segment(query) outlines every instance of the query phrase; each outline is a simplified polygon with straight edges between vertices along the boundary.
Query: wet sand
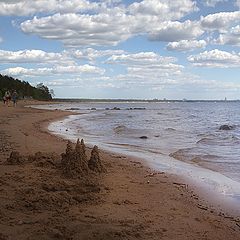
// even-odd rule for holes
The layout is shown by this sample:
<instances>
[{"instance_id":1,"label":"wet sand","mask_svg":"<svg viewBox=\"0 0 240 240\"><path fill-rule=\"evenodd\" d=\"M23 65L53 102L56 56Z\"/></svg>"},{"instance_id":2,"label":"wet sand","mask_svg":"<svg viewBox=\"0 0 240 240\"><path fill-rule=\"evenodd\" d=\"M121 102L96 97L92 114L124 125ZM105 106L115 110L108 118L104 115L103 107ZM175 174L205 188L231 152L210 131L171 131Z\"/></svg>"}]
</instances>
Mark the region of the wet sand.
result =
<instances>
[{"instance_id":1,"label":"wet sand","mask_svg":"<svg viewBox=\"0 0 240 240\"><path fill-rule=\"evenodd\" d=\"M0 105L0 239L83 239L225 239L240 239L240 219L229 215L216 208L209 206L202 200L184 183L175 177L162 172L156 172L145 166L140 160L100 150L100 156L108 172L99 174L91 174L85 178L65 178L57 166L60 160L60 154L64 152L66 147L66 141L50 134L47 130L47 124L52 121L67 116L69 112L53 111L25 108L25 104L37 104L37 102L20 102L16 108ZM5 163L12 151L18 151L25 160L19 163L10 165ZM28 156L40 151L40 152L31 162ZM88 158L91 149L87 148Z\"/></svg>"}]
</instances>

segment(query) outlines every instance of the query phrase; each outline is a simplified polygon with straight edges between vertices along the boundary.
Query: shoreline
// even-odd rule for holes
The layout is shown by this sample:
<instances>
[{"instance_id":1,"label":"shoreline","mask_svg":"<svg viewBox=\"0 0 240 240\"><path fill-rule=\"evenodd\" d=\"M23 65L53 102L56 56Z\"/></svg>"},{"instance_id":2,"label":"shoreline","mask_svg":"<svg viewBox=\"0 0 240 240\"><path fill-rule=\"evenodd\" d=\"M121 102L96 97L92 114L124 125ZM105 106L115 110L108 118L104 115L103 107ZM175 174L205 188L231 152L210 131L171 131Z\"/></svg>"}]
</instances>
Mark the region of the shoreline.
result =
<instances>
[{"instance_id":1,"label":"shoreline","mask_svg":"<svg viewBox=\"0 0 240 240\"><path fill-rule=\"evenodd\" d=\"M239 202L238 198L238 194L229 194L227 187L239 192L239 188L236 184L234 180L227 176L221 173L208 168L205 168L201 166L197 166L190 164L186 161L176 160L178 159L173 158L173 161L169 155L158 157L162 159L159 163L155 163L155 161L151 160L151 156L146 156L146 154L138 152L132 152L128 150L114 148L114 146L107 146L100 144L101 148L105 151L111 154L118 154L127 157L131 158L135 158L143 163L144 166L153 170L151 171L164 171L170 176L182 182L190 187L193 191L193 192L197 193L200 197L207 205L217 209L233 216L238 217L240 216ZM71 128L68 129L67 125L68 121L72 122L76 115L87 114L85 113L77 113L69 111L69 117L49 123L47 130L52 134L61 138L72 141L76 141L76 137L73 137L74 133L71 133ZM56 124L55 128L54 126L49 128L50 124ZM64 123L63 125L57 126L59 122ZM89 144L93 145L98 143L94 142ZM169 160L173 166L168 165ZM69 130L65 134L64 130L67 129ZM223 179L219 183L217 179ZM172 170L173 167L179 170ZM81 131L81 130L77 132L81 135ZM211 184L207 183L211 180ZM194 173L196 173L197 178L196 178ZM132 146L127 144L126 144L126 146ZM180 165L184 165L181 168ZM209 174L211 176L209 179Z\"/></svg>"},{"instance_id":2,"label":"shoreline","mask_svg":"<svg viewBox=\"0 0 240 240\"><path fill-rule=\"evenodd\" d=\"M16 179L21 179L22 190L24 190L35 181L40 181L43 177L47 184L52 184L51 174L57 179L59 178L53 170L48 168L35 168L32 164L21 166L7 166L3 164L11 150L16 150L23 154L32 154L38 151L61 153L65 151L66 141L46 131L46 124L73 113L25 108L21 102L16 109L12 108L4 109L4 105L0 107L1 124L4 130L0 132L3 140L10 143L9 148L0 152L1 166L2 166L0 178L1 182L1 216L5 216L4 221L0 221L0 233L6 238L16 236L20 239L53 239L52 236L58 235L60 239L98 239L147 239L226 239L239 239L240 227L240 219L227 215L217 209L211 209L190 189L179 179L167 174L155 171L147 167L137 159L119 154L100 150L100 155L107 169L107 173L100 176L98 180L100 185L100 191L92 201L75 204L69 204L66 209L56 209L47 204L42 208L30 212L23 208L15 207L15 196L18 191ZM25 224L22 215L27 216L31 223ZM40 179L32 173L36 171L43 175ZM41 224L40 218L45 220L45 224ZM7 201L7 207L3 200Z\"/></svg>"}]
</instances>

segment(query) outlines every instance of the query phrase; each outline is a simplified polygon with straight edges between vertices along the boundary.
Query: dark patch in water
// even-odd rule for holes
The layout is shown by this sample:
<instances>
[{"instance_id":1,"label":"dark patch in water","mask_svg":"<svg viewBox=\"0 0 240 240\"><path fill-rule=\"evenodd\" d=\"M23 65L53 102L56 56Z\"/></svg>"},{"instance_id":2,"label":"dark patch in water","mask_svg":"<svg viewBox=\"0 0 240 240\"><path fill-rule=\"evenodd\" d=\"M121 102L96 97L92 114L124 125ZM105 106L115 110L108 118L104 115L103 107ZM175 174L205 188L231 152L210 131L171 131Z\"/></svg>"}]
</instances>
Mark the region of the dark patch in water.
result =
<instances>
[{"instance_id":1,"label":"dark patch in water","mask_svg":"<svg viewBox=\"0 0 240 240\"><path fill-rule=\"evenodd\" d=\"M118 126L113 129L116 134L119 134L127 130L127 127L123 125L120 125Z\"/></svg>"},{"instance_id":2,"label":"dark patch in water","mask_svg":"<svg viewBox=\"0 0 240 240\"><path fill-rule=\"evenodd\" d=\"M219 128L219 130L233 130L234 128L234 126L228 125L224 124L226 125L221 125Z\"/></svg>"},{"instance_id":3,"label":"dark patch in water","mask_svg":"<svg viewBox=\"0 0 240 240\"><path fill-rule=\"evenodd\" d=\"M212 140L212 139L207 138L204 138L200 139L198 142L197 140L197 144L210 144Z\"/></svg>"},{"instance_id":4,"label":"dark patch in water","mask_svg":"<svg viewBox=\"0 0 240 240\"><path fill-rule=\"evenodd\" d=\"M125 110L146 110L146 108L142 107L137 107L133 108L128 108Z\"/></svg>"},{"instance_id":5,"label":"dark patch in water","mask_svg":"<svg viewBox=\"0 0 240 240\"><path fill-rule=\"evenodd\" d=\"M80 108L68 108L65 110L80 110Z\"/></svg>"},{"instance_id":6,"label":"dark patch in water","mask_svg":"<svg viewBox=\"0 0 240 240\"><path fill-rule=\"evenodd\" d=\"M176 131L176 129L172 128L167 128L164 130L169 131Z\"/></svg>"},{"instance_id":7,"label":"dark patch in water","mask_svg":"<svg viewBox=\"0 0 240 240\"><path fill-rule=\"evenodd\" d=\"M120 108L116 107L115 107L110 110L122 110Z\"/></svg>"}]
</instances>

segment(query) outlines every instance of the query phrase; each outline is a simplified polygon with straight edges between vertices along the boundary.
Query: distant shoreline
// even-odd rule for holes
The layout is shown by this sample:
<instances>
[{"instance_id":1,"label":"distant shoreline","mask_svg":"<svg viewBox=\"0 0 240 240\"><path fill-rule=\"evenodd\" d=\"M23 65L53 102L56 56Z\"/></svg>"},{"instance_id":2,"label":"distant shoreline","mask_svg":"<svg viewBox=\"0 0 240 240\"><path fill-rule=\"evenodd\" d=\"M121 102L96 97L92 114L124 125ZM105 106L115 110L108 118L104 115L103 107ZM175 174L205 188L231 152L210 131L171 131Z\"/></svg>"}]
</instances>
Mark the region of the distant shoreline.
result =
<instances>
[{"instance_id":1,"label":"distant shoreline","mask_svg":"<svg viewBox=\"0 0 240 240\"><path fill-rule=\"evenodd\" d=\"M185 102L190 102L188 103L195 102L217 102L240 102L240 100L236 99L238 100L189 100L185 99L181 100L176 99L178 100L171 99L173 100L169 100L151 99L153 100L147 99L148 100L142 99L94 99L76 98L55 98L50 101L51 102L128 102L135 103L133 102L144 103L166 103Z\"/></svg>"}]
</instances>

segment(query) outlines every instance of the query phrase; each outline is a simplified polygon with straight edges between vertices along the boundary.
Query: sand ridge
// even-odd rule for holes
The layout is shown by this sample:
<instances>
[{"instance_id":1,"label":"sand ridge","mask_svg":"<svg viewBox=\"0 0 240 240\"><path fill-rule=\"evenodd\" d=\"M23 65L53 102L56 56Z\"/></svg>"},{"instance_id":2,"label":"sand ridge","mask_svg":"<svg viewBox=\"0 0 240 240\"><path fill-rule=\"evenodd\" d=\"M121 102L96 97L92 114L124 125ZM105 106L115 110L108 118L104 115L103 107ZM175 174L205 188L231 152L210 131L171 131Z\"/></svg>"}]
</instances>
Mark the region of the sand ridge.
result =
<instances>
[{"instance_id":1,"label":"sand ridge","mask_svg":"<svg viewBox=\"0 0 240 240\"><path fill-rule=\"evenodd\" d=\"M41 110L22 107L30 102L22 102L16 108L0 106L0 205L0 239L98 239L212 239L240 239L240 219L226 215L218 209L209 206L204 202L184 183L173 177L161 172L156 172L145 166L140 160L100 150L99 156L107 170L103 173L92 173L87 178L68 178L63 176L60 166L61 160L61 154L65 152L67 141L51 135L46 131L46 126L49 121L67 116L68 112ZM25 160L12 164L5 164L12 151L18 151ZM92 148L86 147L86 155L89 160Z\"/></svg>"}]
</instances>

